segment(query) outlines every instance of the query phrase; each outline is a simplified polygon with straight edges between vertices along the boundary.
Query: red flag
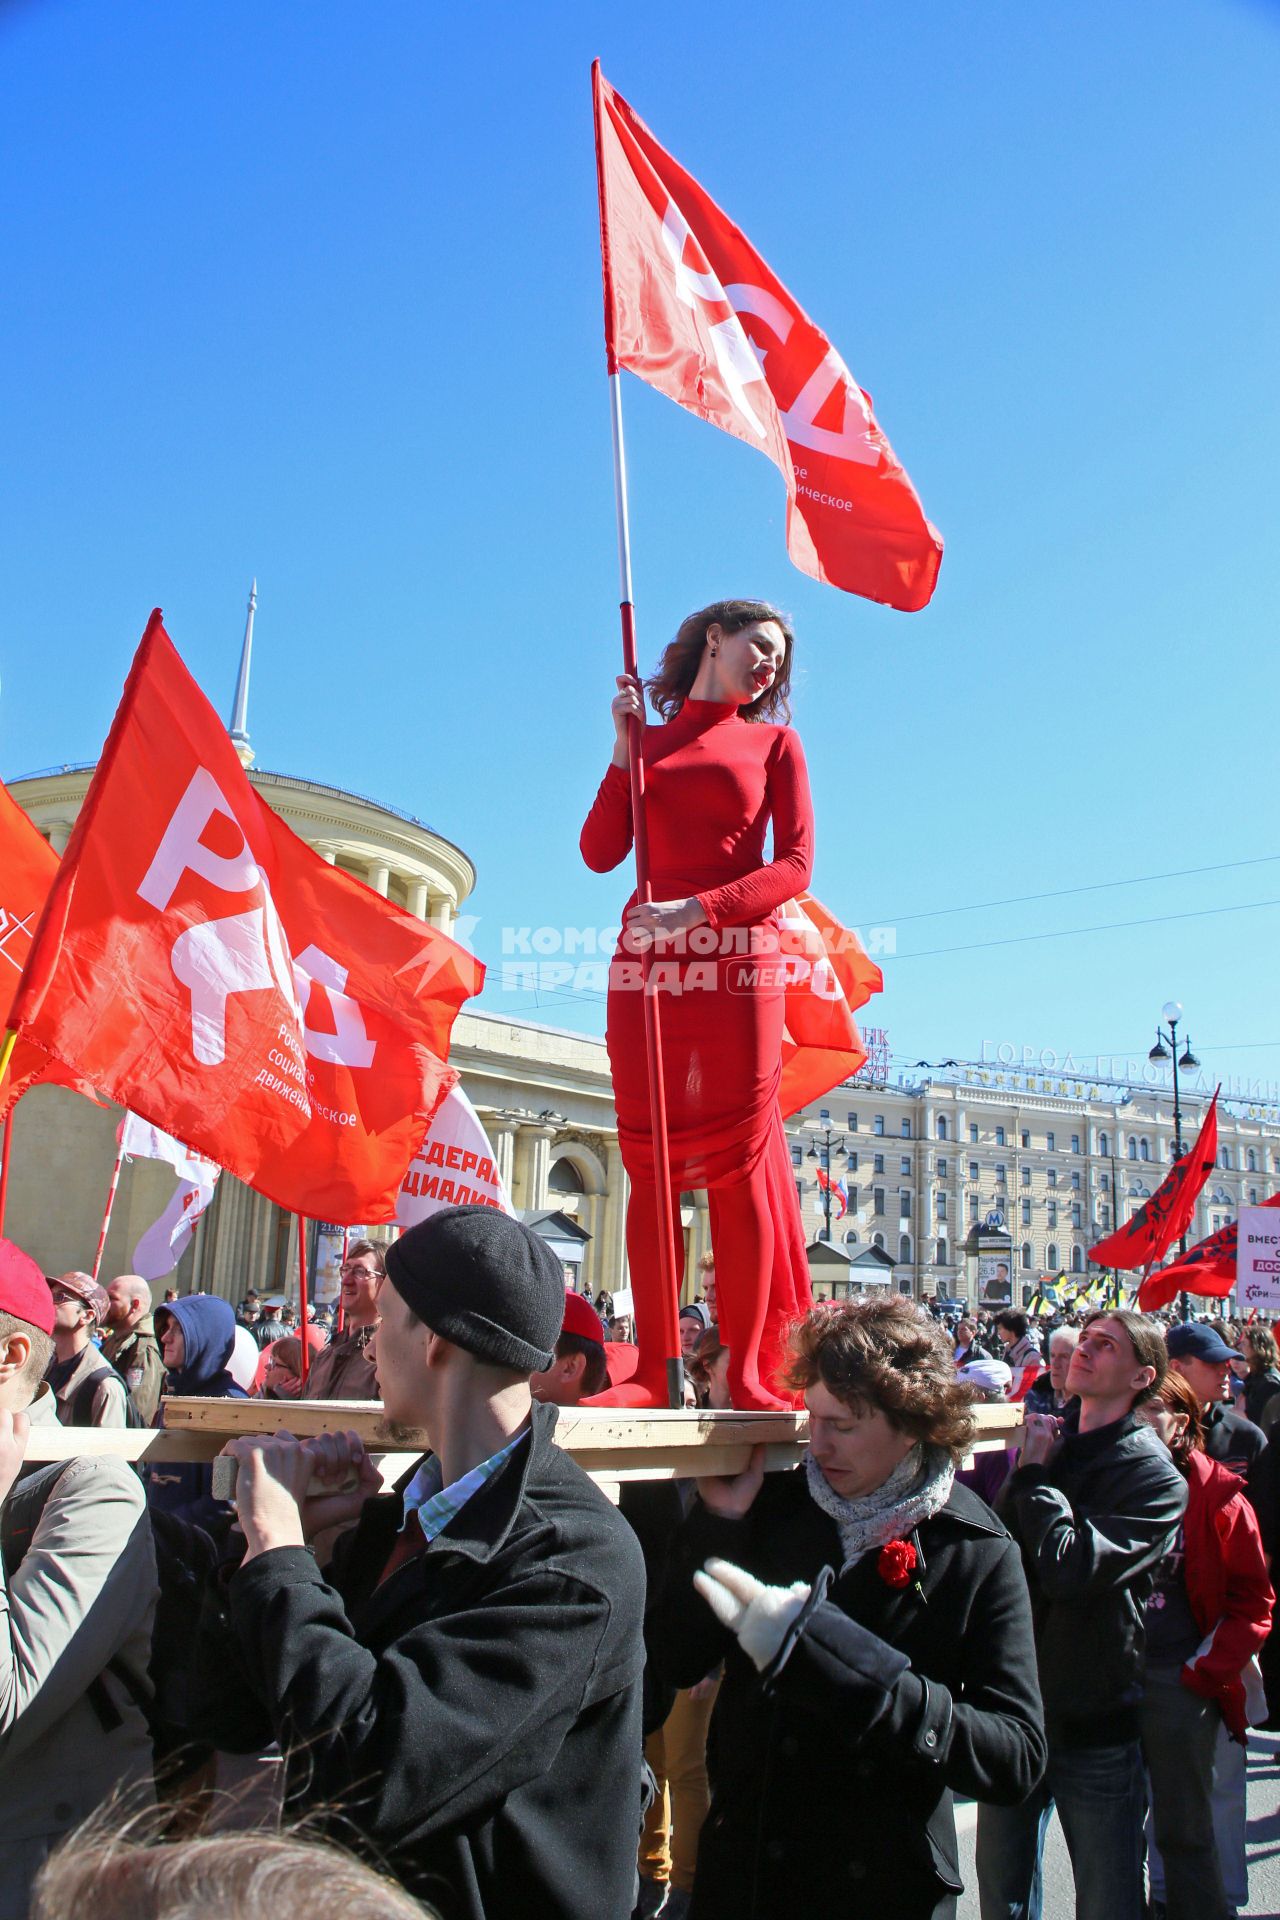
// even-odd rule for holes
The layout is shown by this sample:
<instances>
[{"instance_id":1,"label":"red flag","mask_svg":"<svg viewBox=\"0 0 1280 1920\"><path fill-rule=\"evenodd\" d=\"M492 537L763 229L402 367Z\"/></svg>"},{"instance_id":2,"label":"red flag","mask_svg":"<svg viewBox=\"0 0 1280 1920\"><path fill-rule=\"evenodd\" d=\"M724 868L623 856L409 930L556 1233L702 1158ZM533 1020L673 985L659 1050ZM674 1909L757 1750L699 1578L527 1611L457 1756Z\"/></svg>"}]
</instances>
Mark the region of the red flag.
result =
<instances>
[{"instance_id":1,"label":"red flag","mask_svg":"<svg viewBox=\"0 0 1280 1920\"><path fill-rule=\"evenodd\" d=\"M1127 1224L1088 1250L1087 1259L1098 1264L1128 1270L1154 1265L1185 1230L1194 1215L1195 1203L1217 1159L1217 1090L1194 1144L1173 1166L1163 1182Z\"/></svg>"},{"instance_id":2,"label":"red flag","mask_svg":"<svg viewBox=\"0 0 1280 1920\"><path fill-rule=\"evenodd\" d=\"M785 1119L859 1071L868 1057L852 1013L883 987L883 974L867 954L856 934L844 928L812 895L806 893L785 904L779 913L779 934L785 974L783 1061L779 1100Z\"/></svg>"},{"instance_id":3,"label":"red flag","mask_svg":"<svg viewBox=\"0 0 1280 1920\"><path fill-rule=\"evenodd\" d=\"M4 786L0 784L0 1032L10 1027L13 1002L30 949L37 923L60 863L57 855ZM42 1049L20 1038L16 1043L0 1087L0 1115L4 1115L29 1087L37 1083L65 1086L93 1098L93 1090Z\"/></svg>"},{"instance_id":4,"label":"red flag","mask_svg":"<svg viewBox=\"0 0 1280 1920\"><path fill-rule=\"evenodd\" d=\"M1142 1282L1138 1296L1140 1311L1152 1312L1169 1304L1182 1292L1208 1297L1225 1297L1235 1284L1237 1269L1238 1221L1232 1221L1190 1248L1184 1257L1152 1274ZM1267 1208L1280 1207L1280 1192L1260 1204Z\"/></svg>"},{"instance_id":5,"label":"red flag","mask_svg":"<svg viewBox=\"0 0 1280 1920\"><path fill-rule=\"evenodd\" d=\"M457 1076L446 1065L453 1019L484 978L482 965L452 941L325 861L296 836L253 789L225 730L177 654L154 612L38 929L13 1012L24 1033L82 1072L115 1098L288 1209L341 1224L393 1220L400 1182L437 1106Z\"/></svg>"},{"instance_id":6,"label":"red flag","mask_svg":"<svg viewBox=\"0 0 1280 1920\"><path fill-rule=\"evenodd\" d=\"M933 595L943 544L875 418L870 398L857 385L840 356L729 218L661 146L595 63L593 75L608 369L627 368L695 414L765 452L782 471L788 490L787 545L793 564L814 578L905 611L922 609Z\"/></svg>"}]
</instances>

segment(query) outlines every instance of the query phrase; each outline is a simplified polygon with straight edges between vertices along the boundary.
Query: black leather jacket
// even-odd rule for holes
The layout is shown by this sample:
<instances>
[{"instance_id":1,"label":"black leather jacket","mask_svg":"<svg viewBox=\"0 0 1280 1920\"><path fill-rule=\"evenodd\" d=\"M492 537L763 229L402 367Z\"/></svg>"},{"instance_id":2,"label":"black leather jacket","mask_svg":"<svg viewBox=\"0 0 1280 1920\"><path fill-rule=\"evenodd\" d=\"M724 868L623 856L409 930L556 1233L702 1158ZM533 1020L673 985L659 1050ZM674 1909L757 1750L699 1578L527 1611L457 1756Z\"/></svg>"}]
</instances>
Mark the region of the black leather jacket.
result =
<instances>
[{"instance_id":1,"label":"black leather jacket","mask_svg":"<svg viewBox=\"0 0 1280 1920\"><path fill-rule=\"evenodd\" d=\"M1045 1464L1020 1467L1009 1478L999 1498L999 1512L1021 1549L1031 1597L1041 1687L1049 1736L1066 1744L1105 1745L1136 1737L1145 1645L1144 1611L1156 1570L1187 1504L1186 1484L1159 1439L1135 1413L1085 1434L1078 1433L1079 1407L1068 1410L1064 1435Z\"/></svg>"}]
</instances>

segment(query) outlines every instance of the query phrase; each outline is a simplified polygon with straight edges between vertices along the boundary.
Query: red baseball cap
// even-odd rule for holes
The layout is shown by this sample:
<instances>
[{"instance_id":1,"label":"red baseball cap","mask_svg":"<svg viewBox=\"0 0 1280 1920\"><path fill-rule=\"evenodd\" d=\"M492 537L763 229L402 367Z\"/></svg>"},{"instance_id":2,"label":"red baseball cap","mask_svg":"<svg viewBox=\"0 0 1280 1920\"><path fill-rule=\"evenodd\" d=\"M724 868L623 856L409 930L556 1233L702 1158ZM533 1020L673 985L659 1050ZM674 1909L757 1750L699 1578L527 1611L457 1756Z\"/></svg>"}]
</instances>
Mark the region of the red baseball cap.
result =
<instances>
[{"instance_id":1,"label":"red baseball cap","mask_svg":"<svg viewBox=\"0 0 1280 1920\"><path fill-rule=\"evenodd\" d=\"M16 1245L7 1239L0 1238L0 1310L51 1336L54 1327L55 1309L50 1288L38 1265Z\"/></svg>"},{"instance_id":2,"label":"red baseball cap","mask_svg":"<svg viewBox=\"0 0 1280 1920\"><path fill-rule=\"evenodd\" d=\"M606 1339L605 1329L599 1316L586 1298L574 1292L566 1290L564 1317L562 1331L591 1340L603 1345Z\"/></svg>"}]
</instances>

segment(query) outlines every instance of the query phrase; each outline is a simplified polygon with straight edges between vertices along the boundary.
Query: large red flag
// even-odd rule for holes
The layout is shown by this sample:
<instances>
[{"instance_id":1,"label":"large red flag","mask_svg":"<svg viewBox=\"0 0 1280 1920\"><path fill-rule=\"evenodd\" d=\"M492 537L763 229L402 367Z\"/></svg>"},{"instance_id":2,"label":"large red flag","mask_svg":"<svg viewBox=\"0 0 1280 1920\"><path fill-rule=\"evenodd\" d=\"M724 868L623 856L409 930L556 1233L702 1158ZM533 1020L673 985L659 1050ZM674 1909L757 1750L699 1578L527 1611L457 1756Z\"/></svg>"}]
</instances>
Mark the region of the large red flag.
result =
<instances>
[{"instance_id":1,"label":"large red flag","mask_svg":"<svg viewBox=\"0 0 1280 1920\"><path fill-rule=\"evenodd\" d=\"M1138 1305L1143 1312L1151 1312L1168 1305L1182 1292L1208 1297L1225 1297L1236 1283L1237 1269L1238 1221L1232 1221L1195 1245L1178 1261L1148 1276L1139 1288ZM1265 1208L1280 1208L1280 1192L1260 1204Z\"/></svg>"},{"instance_id":2,"label":"large red flag","mask_svg":"<svg viewBox=\"0 0 1280 1920\"><path fill-rule=\"evenodd\" d=\"M871 400L858 386L839 354L730 219L658 142L624 99L605 80L596 62L593 71L608 369L627 368L695 414L765 452L782 471L788 490L787 545L792 562L813 578L905 611L924 608L936 585L943 543L874 416Z\"/></svg>"},{"instance_id":3,"label":"large red flag","mask_svg":"<svg viewBox=\"0 0 1280 1920\"><path fill-rule=\"evenodd\" d=\"M1176 1239L1185 1231L1194 1215L1195 1203L1217 1159L1217 1095L1216 1091L1195 1143L1173 1166L1163 1182L1129 1222L1088 1250L1087 1257L1091 1262L1124 1270L1147 1267L1161 1259Z\"/></svg>"},{"instance_id":4,"label":"large red flag","mask_svg":"<svg viewBox=\"0 0 1280 1920\"><path fill-rule=\"evenodd\" d=\"M809 893L785 904L779 913L779 936L785 970L783 1061L779 1098L784 1119L860 1071L868 1056L852 1014L884 986L882 972L866 953L856 934L846 928Z\"/></svg>"},{"instance_id":5,"label":"large red flag","mask_svg":"<svg viewBox=\"0 0 1280 1920\"><path fill-rule=\"evenodd\" d=\"M13 1001L28 956L38 919L58 869L58 856L4 786L0 784L0 1033L10 1026ZM92 1098L92 1090L76 1075L30 1041L18 1039L0 1085L0 1116L30 1087L36 1083L67 1086Z\"/></svg>"},{"instance_id":6,"label":"large red flag","mask_svg":"<svg viewBox=\"0 0 1280 1920\"><path fill-rule=\"evenodd\" d=\"M256 794L221 723L174 650L156 611L137 652L115 720L45 908L13 1010L22 1031L123 1103L288 1209L343 1224L393 1220L400 1183L440 1100L457 1076L446 1064L453 1019L484 978L481 964L445 936L321 859Z\"/></svg>"}]
</instances>

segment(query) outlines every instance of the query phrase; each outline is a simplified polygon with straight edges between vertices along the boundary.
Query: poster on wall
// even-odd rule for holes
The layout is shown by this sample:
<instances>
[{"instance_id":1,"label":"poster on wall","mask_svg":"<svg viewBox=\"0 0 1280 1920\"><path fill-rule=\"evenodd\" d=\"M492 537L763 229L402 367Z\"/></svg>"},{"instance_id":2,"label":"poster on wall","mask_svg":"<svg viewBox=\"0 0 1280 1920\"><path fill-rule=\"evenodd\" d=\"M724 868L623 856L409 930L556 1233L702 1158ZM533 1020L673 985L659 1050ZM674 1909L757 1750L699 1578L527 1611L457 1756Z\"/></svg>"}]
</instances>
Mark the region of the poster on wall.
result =
<instances>
[{"instance_id":1,"label":"poster on wall","mask_svg":"<svg viewBox=\"0 0 1280 1920\"><path fill-rule=\"evenodd\" d=\"M311 1281L310 1294L313 1305L328 1306L337 1302L340 1287L340 1272L344 1234L352 1244L365 1235L366 1230L361 1227L344 1228L330 1223L317 1223L315 1241L314 1269Z\"/></svg>"},{"instance_id":2,"label":"poster on wall","mask_svg":"<svg viewBox=\"0 0 1280 1920\"><path fill-rule=\"evenodd\" d=\"M1002 1248L980 1251L978 1255L978 1301L982 1307L998 1308L1010 1306L1012 1302L1012 1274L1010 1249Z\"/></svg>"}]
</instances>

